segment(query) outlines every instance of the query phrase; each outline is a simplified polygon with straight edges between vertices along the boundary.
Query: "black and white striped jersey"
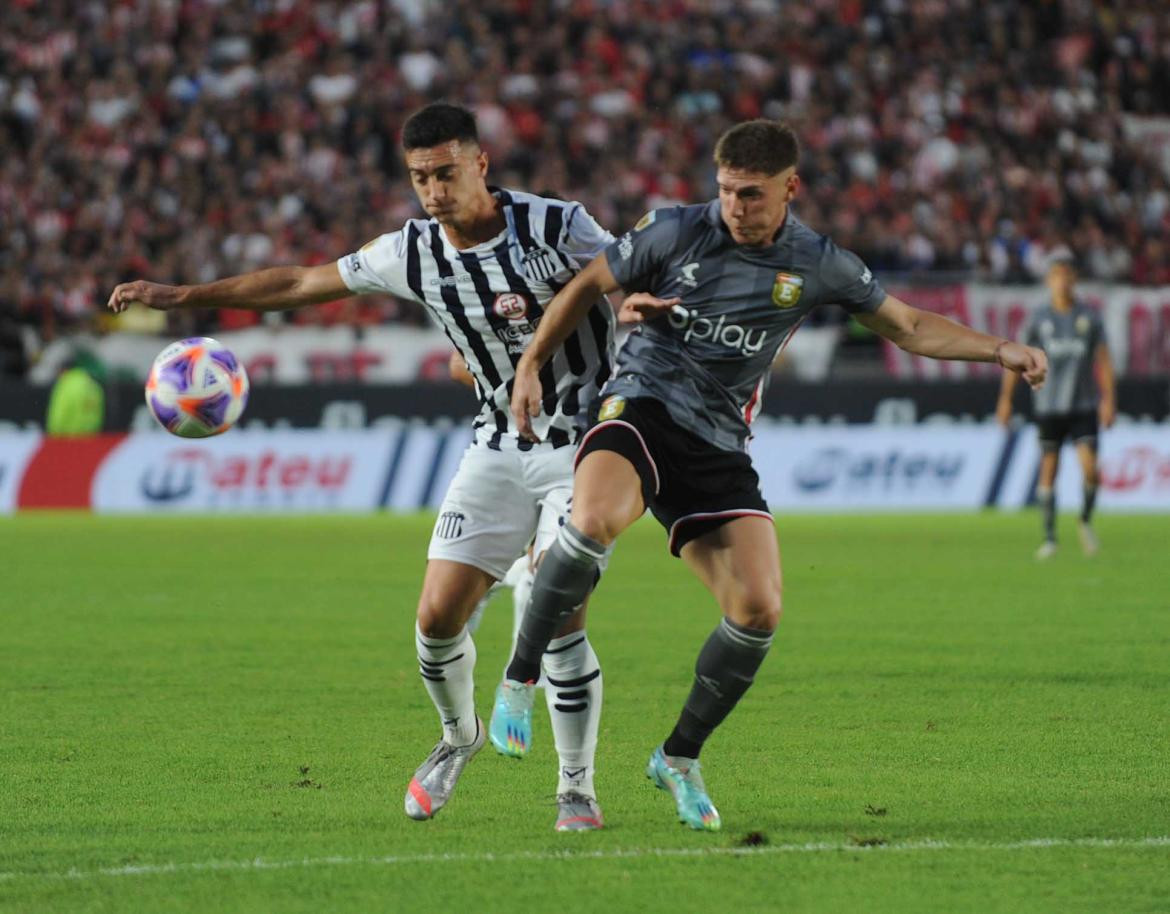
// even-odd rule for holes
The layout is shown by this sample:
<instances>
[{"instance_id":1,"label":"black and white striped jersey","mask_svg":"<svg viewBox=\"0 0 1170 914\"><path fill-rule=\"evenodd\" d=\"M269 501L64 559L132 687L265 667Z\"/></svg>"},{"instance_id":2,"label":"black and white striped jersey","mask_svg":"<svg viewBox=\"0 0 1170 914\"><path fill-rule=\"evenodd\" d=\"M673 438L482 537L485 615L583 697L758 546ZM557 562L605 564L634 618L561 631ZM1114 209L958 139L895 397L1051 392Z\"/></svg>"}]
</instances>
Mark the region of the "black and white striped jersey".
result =
<instances>
[{"instance_id":1,"label":"black and white striped jersey","mask_svg":"<svg viewBox=\"0 0 1170 914\"><path fill-rule=\"evenodd\" d=\"M502 205L507 227L494 239L461 251L452 246L437 220L412 219L399 231L382 235L337 262L343 282L355 293L385 292L422 303L464 358L475 381L482 408L475 422L478 440L497 450L503 445L528 449L531 443L519 438L509 410L515 366L532 337L548 301L591 259L614 240L579 203L556 200L520 192L492 188ZM592 307L586 319L542 368L543 411L532 423L540 438L558 447L574 442L592 399L611 374L615 315L604 298Z\"/></svg>"}]
</instances>

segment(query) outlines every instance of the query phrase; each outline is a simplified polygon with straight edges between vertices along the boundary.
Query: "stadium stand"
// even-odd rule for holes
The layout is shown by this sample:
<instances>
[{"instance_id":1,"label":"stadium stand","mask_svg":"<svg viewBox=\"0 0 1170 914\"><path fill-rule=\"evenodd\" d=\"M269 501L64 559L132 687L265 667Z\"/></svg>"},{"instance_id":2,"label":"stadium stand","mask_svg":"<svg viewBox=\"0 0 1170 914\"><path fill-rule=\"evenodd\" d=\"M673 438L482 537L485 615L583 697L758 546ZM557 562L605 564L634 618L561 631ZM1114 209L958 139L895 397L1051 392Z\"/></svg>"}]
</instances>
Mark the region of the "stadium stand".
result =
<instances>
[{"instance_id":1,"label":"stadium stand","mask_svg":"<svg viewBox=\"0 0 1170 914\"><path fill-rule=\"evenodd\" d=\"M305 2L301 0L133 0L116 3L10 0L0 38L0 320L11 340L13 319L41 340L95 323L109 288L128 277L192 283L277 263L318 263L343 254L417 212L396 148L400 124L411 110L438 96L463 101L476 109L497 182L582 199L602 223L620 230L650 207L713 196L712 171L705 152L728 123L758 115L791 119L804 139L806 188L797 212L885 273L943 272L993 282L1033 281L1052 246L1071 244L1087 277L1131 284L1170 284L1170 16L1161 0L1104 3L1087 0L804 0L645 0ZM405 303L374 299L326 305L287 320L325 324L422 323L422 311ZM255 316L226 314L178 329L204 331L247 324Z\"/></svg>"}]
</instances>

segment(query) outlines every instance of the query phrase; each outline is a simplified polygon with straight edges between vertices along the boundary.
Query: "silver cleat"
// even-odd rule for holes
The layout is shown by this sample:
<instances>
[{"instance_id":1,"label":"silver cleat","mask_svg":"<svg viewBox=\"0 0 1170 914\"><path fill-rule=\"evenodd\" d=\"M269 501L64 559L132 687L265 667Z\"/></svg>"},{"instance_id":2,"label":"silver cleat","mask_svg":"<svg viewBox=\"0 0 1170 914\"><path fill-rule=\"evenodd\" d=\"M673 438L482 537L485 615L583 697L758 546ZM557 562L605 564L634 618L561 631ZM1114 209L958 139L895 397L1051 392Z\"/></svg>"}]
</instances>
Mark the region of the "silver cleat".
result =
<instances>
[{"instance_id":1,"label":"silver cleat","mask_svg":"<svg viewBox=\"0 0 1170 914\"><path fill-rule=\"evenodd\" d=\"M577 791L569 791L557 795L558 815L555 829L560 832L591 830L603 828L603 819L601 810L595 798Z\"/></svg>"},{"instance_id":2,"label":"silver cleat","mask_svg":"<svg viewBox=\"0 0 1170 914\"><path fill-rule=\"evenodd\" d=\"M1080 543L1084 555L1088 557L1093 557L1098 553L1100 546L1096 535L1089 523L1082 521L1078 521L1078 531Z\"/></svg>"},{"instance_id":3,"label":"silver cleat","mask_svg":"<svg viewBox=\"0 0 1170 914\"><path fill-rule=\"evenodd\" d=\"M448 802L463 771L470 759L482 748L486 741L486 731L482 721L477 718L477 736L470 745L455 747L443 740L438 743L424 762L416 771L409 784L404 804L406 814L414 820L431 819Z\"/></svg>"}]
</instances>

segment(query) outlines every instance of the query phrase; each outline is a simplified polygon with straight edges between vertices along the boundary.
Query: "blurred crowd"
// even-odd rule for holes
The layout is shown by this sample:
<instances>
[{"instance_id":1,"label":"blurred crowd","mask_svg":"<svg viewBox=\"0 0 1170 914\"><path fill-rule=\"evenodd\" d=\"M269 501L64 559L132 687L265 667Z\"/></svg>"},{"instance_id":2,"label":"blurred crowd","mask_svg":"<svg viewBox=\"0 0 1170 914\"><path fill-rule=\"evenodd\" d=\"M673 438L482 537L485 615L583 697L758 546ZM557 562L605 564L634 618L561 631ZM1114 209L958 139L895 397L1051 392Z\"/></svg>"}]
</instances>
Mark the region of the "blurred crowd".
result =
<instances>
[{"instance_id":1,"label":"blurred crowd","mask_svg":"<svg viewBox=\"0 0 1170 914\"><path fill-rule=\"evenodd\" d=\"M877 272L936 273L1001 282L1034 282L1051 248L1069 245L1087 276L1135 284L1170 283L1170 7L1164 0L494 0L111 0L7 0L0 40L0 338L14 322L35 326L42 337L94 320L114 283L133 277L188 284L280 263L314 264L336 258L418 212L396 148L401 124L410 111L438 97L467 103L476 111L496 183L583 200L604 225L622 231L648 208L714 196L710 151L718 133L737 120L761 116L788 118L804 140L799 217L858 252ZM297 321L423 321L409 303L367 299L320 307ZM231 327L256 319L249 313L203 318Z\"/></svg>"}]
</instances>

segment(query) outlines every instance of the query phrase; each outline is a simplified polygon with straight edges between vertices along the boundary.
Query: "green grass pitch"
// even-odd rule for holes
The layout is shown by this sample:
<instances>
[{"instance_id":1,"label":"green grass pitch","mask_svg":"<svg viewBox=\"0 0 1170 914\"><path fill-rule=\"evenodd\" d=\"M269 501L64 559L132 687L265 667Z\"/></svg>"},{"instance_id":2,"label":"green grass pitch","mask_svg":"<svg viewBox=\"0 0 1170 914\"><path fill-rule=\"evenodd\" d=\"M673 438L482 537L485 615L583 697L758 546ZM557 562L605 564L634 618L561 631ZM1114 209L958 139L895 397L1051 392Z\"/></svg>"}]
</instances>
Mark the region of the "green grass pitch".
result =
<instances>
[{"instance_id":1,"label":"green grass pitch","mask_svg":"<svg viewBox=\"0 0 1170 914\"><path fill-rule=\"evenodd\" d=\"M411 629L430 517L228 518L111 518L48 514L0 518L0 912L455 911L466 912L786 911L1155 912L1170 908L1170 518L1102 516L1100 557L1082 559L1066 516L1062 552L1047 565L1031 561L1039 526L1033 515L781 518L778 523L785 573L785 611L775 646L747 697L703 753L706 780L725 822L720 835L692 833L676 823L671 802L642 776L646 756L668 731L687 689L695 653L718 618L712 602L682 564L667 556L661 529L644 521L625 535L593 604L590 631L606 674L598 785L609 827L597 834L553 833L555 760L543 705L538 704L535 751L526 761L505 760L487 748L469 767L450 806L430 823L414 823L401 812L407 779L437 739L438 725L416 672ZM478 708L485 716L509 644L511 600L497 597L479 634Z\"/></svg>"}]
</instances>

